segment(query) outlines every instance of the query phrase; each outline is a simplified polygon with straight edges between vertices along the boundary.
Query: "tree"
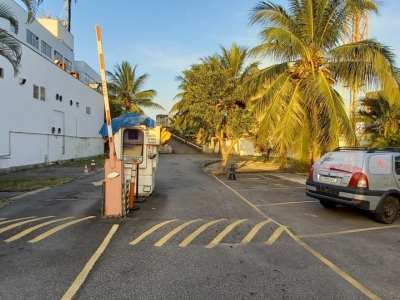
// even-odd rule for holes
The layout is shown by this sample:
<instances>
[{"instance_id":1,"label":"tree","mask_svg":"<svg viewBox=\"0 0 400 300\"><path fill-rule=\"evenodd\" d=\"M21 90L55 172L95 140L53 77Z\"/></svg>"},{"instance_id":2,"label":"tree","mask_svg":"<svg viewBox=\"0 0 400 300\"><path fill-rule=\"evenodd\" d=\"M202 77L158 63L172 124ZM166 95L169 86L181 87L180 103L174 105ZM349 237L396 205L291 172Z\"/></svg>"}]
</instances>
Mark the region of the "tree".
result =
<instances>
[{"instance_id":1,"label":"tree","mask_svg":"<svg viewBox=\"0 0 400 300\"><path fill-rule=\"evenodd\" d=\"M240 138L250 135L254 133L254 119L251 112L247 106L242 87L242 83L246 81L249 76L258 70L257 63L245 65L245 61L247 57L247 48L241 47L234 45L228 50L221 46L222 55L215 55L201 59L203 63L192 65L190 70L183 71L183 76L177 78L181 81L180 88L184 91L176 96L181 99L172 109L172 111L177 111L174 124L184 128L191 128L195 127L196 132L201 132L201 139L203 143L208 144L214 138L218 140L221 150L222 160L221 167L224 172L229 155ZM226 146L226 140L230 140L230 147Z\"/></svg>"},{"instance_id":2,"label":"tree","mask_svg":"<svg viewBox=\"0 0 400 300\"><path fill-rule=\"evenodd\" d=\"M372 147L387 146L398 146L400 141L399 127L400 125L400 103L393 104L380 93L378 93L377 97L366 97L360 100L362 107L359 112L359 115L365 119L366 123L366 132Z\"/></svg>"},{"instance_id":3,"label":"tree","mask_svg":"<svg viewBox=\"0 0 400 300\"><path fill-rule=\"evenodd\" d=\"M367 89L374 85L383 88L394 87L398 90L400 84L399 71L395 66L394 54L384 45L372 39L341 45L340 44L355 11L361 14L378 13L378 8L375 0L288 0L289 10L270 1L260 2L250 12L250 25L259 24L262 28L260 32L262 43L251 50L252 55L273 60L274 64L261 70L249 83L248 88L253 94L256 101L254 108L255 115L262 120L258 135L273 140L275 149L279 156L285 158L289 152L297 159L302 170L307 170L309 166L324 153L339 145L339 137L344 137L349 145L357 145L357 140L341 96L335 88L340 80L345 86L363 86Z\"/></svg>"},{"instance_id":4,"label":"tree","mask_svg":"<svg viewBox=\"0 0 400 300\"><path fill-rule=\"evenodd\" d=\"M14 76L18 76L22 52L21 47L19 41L14 38L11 34L10 35L6 29L0 28L0 55L6 58L11 64L14 70ZM0 17L9 21L11 25L15 28L15 33L18 33L19 25L18 21L15 16L7 5L0 3Z\"/></svg>"},{"instance_id":5,"label":"tree","mask_svg":"<svg viewBox=\"0 0 400 300\"><path fill-rule=\"evenodd\" d=\"M118 110L121 112L143 113L142 107L145 108L151 108L164 109L161 105L154 103L152 99L158 94L155 90L142 90L149 75L148 73L138 76L136 74L137 63L133 68L128 61L123 61L122 63L115 66L114 73L108 71L106 72L109 79L108 87L111 104L112 113L116 116Z\"/></svg>"},{"instance_id":6,"label":"tree","mask_svg":"<svg viewBox=\"0 0 400 300\"><path fill-rule=\"evenodd\" d=\"M25 5L27 7L28 13L28 17L27 22L30 23L34 20L36 16L38 11L38 6L44 1L42 0L21 0Z\"/></svg>"}]
</instances>

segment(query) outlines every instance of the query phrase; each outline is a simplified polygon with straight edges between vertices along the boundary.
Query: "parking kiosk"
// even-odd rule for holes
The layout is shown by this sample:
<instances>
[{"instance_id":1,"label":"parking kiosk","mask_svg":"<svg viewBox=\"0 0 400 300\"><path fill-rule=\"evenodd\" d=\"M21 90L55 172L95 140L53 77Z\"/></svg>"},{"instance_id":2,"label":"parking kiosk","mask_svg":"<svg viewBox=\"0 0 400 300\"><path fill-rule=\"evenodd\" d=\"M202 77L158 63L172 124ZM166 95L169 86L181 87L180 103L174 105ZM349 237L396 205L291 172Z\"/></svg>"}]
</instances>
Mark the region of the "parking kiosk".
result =
<instances>
[{"instance_id":1,"label":"parking kiosk","mask_svg":"<svg viewBox=\"0 0 400 300\"><path fill-rule=\"evenodd\" d=\"M155 121L145 115L137 114L126 114L112 120L111 123L115 148L115 166L113 169L110 163L105 162L105 199L103 207L103 216L126 216L134 207L135 196L147 197L154 191L155 185L155 174L159 160L158 150L160 145L168 142L169 136L161 141L161 126L156 126ZM104 139L108 136L106 123L100 131ZM119 184L114 183L116 178Z\"/></svg>"}]
</instances>

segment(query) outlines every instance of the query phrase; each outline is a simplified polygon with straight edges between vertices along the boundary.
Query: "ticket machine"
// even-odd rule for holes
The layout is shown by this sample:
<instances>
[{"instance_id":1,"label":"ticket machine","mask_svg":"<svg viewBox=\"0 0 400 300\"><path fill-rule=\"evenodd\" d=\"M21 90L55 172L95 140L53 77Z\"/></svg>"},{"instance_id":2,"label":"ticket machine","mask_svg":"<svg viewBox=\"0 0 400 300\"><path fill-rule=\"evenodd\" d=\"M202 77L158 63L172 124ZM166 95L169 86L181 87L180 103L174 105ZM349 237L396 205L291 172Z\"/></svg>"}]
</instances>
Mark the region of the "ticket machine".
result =
<instances>
[{"instance_id":1,"label":"ticket machine","mask_svg":"<svg viewBox=\"0 0 400 300\"><path fill-rule=\"evenodd\" d=\"M159 160L159 145L163 145L169 140L171 135L162 130L161 126L155 126L155 122L146 116L133 114L127 114L112 120L112 138L114 149L114 153L105 162L105 193L103 209L103 216L126 216L130 210L134 210L134 202L135 198L149 196L155 190L155 174ZM105 123L100 132L104 138L108 136L107 126Z\"/></svg>"},{"instance_id":2,"label":"ticket machine","mask_svg":"<svg viewBox=\"0 0 400 300\"><path fill-rule=\"evenodd\" d=\"M135 182L135 196L145 197L150 195L154 191L155 185L155 173L159 162L158 147L160 144L160 140L161 126L157 126L153 128L148 128L144 125L138 125L140 126L128 127L121 127L114 135L116 145L117 158L120 157L123 161L123 166L125 182L131 181L132 173L136 171Z\"/></svg>"}]
</instances>

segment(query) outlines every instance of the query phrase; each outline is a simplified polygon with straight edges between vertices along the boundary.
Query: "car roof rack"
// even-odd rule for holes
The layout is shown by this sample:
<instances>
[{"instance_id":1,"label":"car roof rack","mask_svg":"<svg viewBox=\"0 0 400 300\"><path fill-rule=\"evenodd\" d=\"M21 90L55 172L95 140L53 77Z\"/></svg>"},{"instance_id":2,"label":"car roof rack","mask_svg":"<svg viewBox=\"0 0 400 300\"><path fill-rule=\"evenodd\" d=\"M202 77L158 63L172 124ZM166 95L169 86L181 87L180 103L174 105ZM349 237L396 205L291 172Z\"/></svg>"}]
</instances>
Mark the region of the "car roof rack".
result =
<instances>
[{"instance_id":1,"label":"car roof rack","mask_svg":"<svg viewBox=\"0 0 400 300\"><path fill-rule=\"evenodd\" d=\"M363 151L367 151L371 149L372 148L364 147L339 147L333 150L334 151L349 151L354 150Z\"/></svg>"},{"instance_id":2,"label":"car roof rack","mask_svg":"<svg viewBox=\"0 0 400 300\"><path fill-rule=\"evenodd\" d=\"M370 148L367 152L367 153L382 152L400 152L400 147L373 147L375 148Z\"/></svg>"},{"instance_id":3,"label":"car roof rack","mask_svg":"<svg viewBox=\"0 0 400 300\"><path fill-rule=\"evenodd\" d=\"M400 147L371 147L373 148L365 147L339 147L333 150L334 151L367 151L367 153L384 152L400 152Z\"/></svg>"}]
</instances>

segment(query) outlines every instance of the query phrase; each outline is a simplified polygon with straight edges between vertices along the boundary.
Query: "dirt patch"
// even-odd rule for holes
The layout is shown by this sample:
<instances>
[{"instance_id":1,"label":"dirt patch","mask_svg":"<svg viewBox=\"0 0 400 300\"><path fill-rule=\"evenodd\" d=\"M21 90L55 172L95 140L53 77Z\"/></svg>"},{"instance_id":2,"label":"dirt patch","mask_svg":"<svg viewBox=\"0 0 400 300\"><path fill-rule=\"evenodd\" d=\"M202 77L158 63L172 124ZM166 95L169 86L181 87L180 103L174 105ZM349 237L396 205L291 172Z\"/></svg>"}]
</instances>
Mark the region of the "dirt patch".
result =
<instances>
[{"instance_id":1,"label":"dirt patch","mask_svg":"<svg viewBox=\"0 0 400 300\"><path fill-rule=\"evenodd\" d=\"M221 161L216 161L215 163L209 164L204 168L212 174L225 174L229 172L232 164L233 164L235 168L235 172L241 173L260 172L269 172L280 171L280 167L278 163L273 160L264 163L264 157L244 156L231 156L228 158L228 162L224 172L222 170L221 165ZM288 169L282 171L290 171L288 167Z\"/></svg>"}]
</instances>

